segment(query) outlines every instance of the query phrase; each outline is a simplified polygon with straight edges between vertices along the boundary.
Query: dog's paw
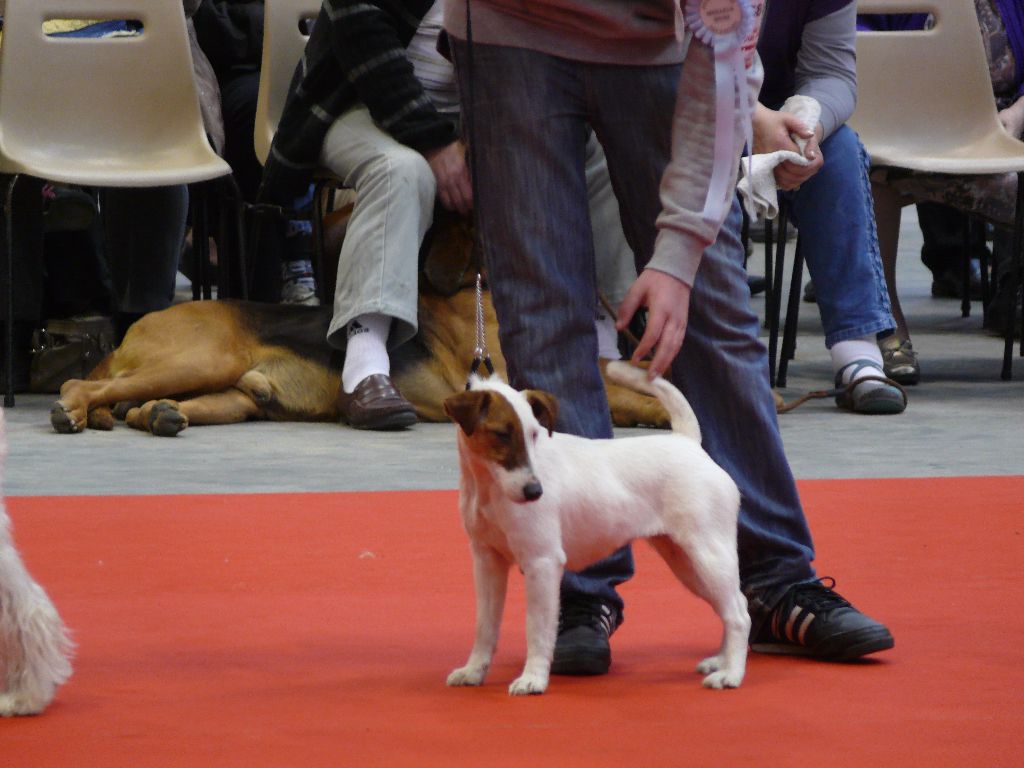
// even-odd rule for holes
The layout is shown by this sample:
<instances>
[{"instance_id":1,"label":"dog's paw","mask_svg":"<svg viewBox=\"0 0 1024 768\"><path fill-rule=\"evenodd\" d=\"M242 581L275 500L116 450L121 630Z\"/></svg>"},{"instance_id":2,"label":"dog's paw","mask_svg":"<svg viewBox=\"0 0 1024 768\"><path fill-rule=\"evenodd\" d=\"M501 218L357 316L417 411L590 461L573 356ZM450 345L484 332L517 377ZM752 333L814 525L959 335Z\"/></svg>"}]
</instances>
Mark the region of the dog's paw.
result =
<instances>
[{"instance_id":1,"label":"dog's paw","mask_svg":"<svg viewBox=\"0 0 1024 768\"><path fill-rule=\"evenodd\" d=\"M543 694L547 688L548 682L548 678L542 676L530 673L526 673L513 681L509 688L509 696L534 695Z\"/></svg>"},{"instance_id":2,"label":"dog's paw","mask_svg":"<svg viewBox=\"0 0 1024 768\"><path fill-rule=\"evenodd\" d=\"M144 401L138 400L124 400L117 403L113 406L112 411L114 418L121 421L126 421L131 410L139 408L144 404Z\"/></svg>"},{"instance_id":3,"label":"dog's paw","mask_svg":"<svg viewBox=\"0 0 1024 768\"><path fill-rule=\"evenodd\" d=\"M725 667L724 660L720 654L703 660L697 666L697 672L707 675L703 681L703 687L712 689L735 688L739 686L744 676L744 670L731 670Z\"/></svg>"},{"instance_id":4,"label":"dog's paw","mask_svg":"<svg viewBox=\"0 0 1024 768\"><path fill-rule=\"evenodd\" d=\"M703 687L711 689L728 689L740 687L743 677L743 673L735 673L725 670L721 670L712 673L706 676L703 681Z\"/></svg>"},{"instance_id":5,"label":"dog's paw","mask_svg":"<svg viewBox=\"0 0 1024 768\"><path fill-rule=\"evenodd\" d=\"M86 421L84 414L80 417L76 416L62 401L56 401L52 407L50 413L50 419L53 429L60 434L73 434L83 431Z\"/></svg>"},{"instance_id":6,"label":"dog's paw","mask_svg":"<svg viewBox=\"0 0 1024 768\"><path fill-rule=\"evenodd\" d=\"M43 700L35 700L28 697L11 693L0 693L0 717L24 716L40 714L49 702L49 699Z\"/></svg>"},{"instance_id":7,"label":"dog's paw","mask_svg":"<svg viewBox=\"0 0 1024 768\"><path fill-rule=\"evenodd\" d=\"M464 666L453 671L448 675L447 682L447 686L478 686L482 684L486 675L487 667L478 667Z\"/></svg>"},{"instance_id":8,"label":"dog's paw","mask_svg":"<svg viewBox=\"0 0 1024 768\"><path fill-rule=\"evenodd\" d=\"M179 411L177 403L170 400L160 400L150 405L147 419L149 431L156 436L169 437L176 435L188 426L188 418Z\"/></svg>"},{"instance_id":9,"label":"dog's paw","mask_svg":"<svg viewBox=\"0 0 1024 768\"><path fill-rule=\"evenodd\" d=\"M235 385L235 387L250 397L257 405L264 407L270 404L276 399L272 385L267 377L262 372L251 370L244 373Z\"/></svg>"},{"instance_id":10,"label":"dog's paw","mask_svg":"<svg viewBox=\"0 0 1024 768\"><path fill-rule=\"evenodd\" d=\"M114 418L109 408L105 407L99 407L89 412L87 422L88 428L103 431L109 431L113 429L114 425Z\"/></svg>"},{"instance_id":11,"label":"dog's paw","mask_svg":"<svg viewBox=\"0 0 1024 768\"><path fill-rule=\"evenodd\" d=\"M696 670L698 673L706 675L719 670L723 667L724 661L721 655L716 655L704 659L696 665Z\"/></svg>"}]
</instances>

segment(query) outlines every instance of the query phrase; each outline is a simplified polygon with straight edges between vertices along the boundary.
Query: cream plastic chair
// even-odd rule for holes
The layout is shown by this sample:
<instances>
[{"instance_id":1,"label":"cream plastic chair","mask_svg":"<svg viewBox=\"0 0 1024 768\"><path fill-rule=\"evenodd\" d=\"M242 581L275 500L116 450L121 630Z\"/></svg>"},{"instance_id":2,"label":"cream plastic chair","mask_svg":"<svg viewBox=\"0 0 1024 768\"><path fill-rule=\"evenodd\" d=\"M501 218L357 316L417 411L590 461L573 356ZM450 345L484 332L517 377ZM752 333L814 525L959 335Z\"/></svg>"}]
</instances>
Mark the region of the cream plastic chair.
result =
<instances>
[{"instance_id":1,"label":"cream plastic chair","mask_svg":"<svg viewBox=\"0 0 1024 768\"><path fill-rule=\"evenodd\" d=\"M255 153L261 164L265 164L275 132L283 110L289 87L297 65L302 57L308 37L302 32L302 25L305 21L316 18L321 8L321 3L314 0L264 0L264 36L254 136Z\"/></svg>"},{"instance_id":2,"label":"cream plastic chair","mask_svg":"<svg viewBox=\"0 0 1024 768\"><path fill-rule=\"evenodd\" d=\"M214 153L204 131L195 84L186 23L181 3L174 0L7 0L0 61L0 172L14 175L8 189L8 202L19 174L70 184L115 187L146 187L203 182L231 174L230 166ZM92 19L138 19L144 26L140 36L112 38L66 38L46 36L41 28L45 19L70 18ZM7 297L10 308L14 255L8 248ZM6 361L11 361L12 323L7 322ZM5 404L13 405L13 387L9 376ZM205 219L194 205L193 224ZM204 233L196 237L205 247ZM7 244L11 245L9 216Z\"/></svg>"},{"instance_id":3,"label":"cream plastic chair","mask_svg":"<svg viewBox=\"0 0 1024 768\"><path fill-rule=\"evenodd\" d=\"M858 104L850 124L857 131L870 156L872 165L948 174L967 175L1018 173L1018 186L1013 247L1016 263L1016 281L1020 284L1022 231L1024 216L1024 143L1007 134L998 120L986 56L973 2L966 0L858 0L858 13L879 13L932 12L936 26L928 31L888 32L857 32ZM1010 379L1012 370L1013 315L1010 311L1005 341L1002 379ZM899 225L899 211L878 211L880 241L886 228ZM895 257L895 236L893 232L892 261Z\"/></svg>"},{"instance_id":4,"label":"cream plastic chair","mask_svg":"<svg viewBox=\"0 0 1024 768\"><path fill-rule=\"evenodd\" d=\"M302 57L308 38L304 31L305 22L317 19L322 4L316 0L264 0L264 36L254 132L255 154L261 164L265 164L285 103L290 85L297 66ZM324 169L314 174L316 180L313 211L308 215L313 226L315 279L318 296L323 304L331 280L327 279L324 254L322 189L328 186L332 188L341 186L341 181ZM258 221L253 227L251 241L258 248ZM287 215L297 218L305 218L304 214L290 210ZM255 206L254 210L259 216L262 206Z\"/></svg>"}]
</instances>

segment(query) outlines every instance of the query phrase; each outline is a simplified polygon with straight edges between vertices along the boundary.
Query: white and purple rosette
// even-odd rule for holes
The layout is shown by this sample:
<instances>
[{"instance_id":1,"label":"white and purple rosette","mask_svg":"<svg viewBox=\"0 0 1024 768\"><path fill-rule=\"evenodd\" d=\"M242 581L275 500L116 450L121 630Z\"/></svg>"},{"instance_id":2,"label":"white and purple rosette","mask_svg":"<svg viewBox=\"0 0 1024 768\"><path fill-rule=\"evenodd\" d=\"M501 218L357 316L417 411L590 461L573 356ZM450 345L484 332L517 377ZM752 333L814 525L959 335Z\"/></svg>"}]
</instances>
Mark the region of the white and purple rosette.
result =
<instances>
[{"instance_id":1,"label":"white and purple rosette","mask_svg":"<svg viewBox=\"0 0 1024 768\"><path fill-rule=\"evenodd\" d=\"M686 0L684 8L685 24L695 38L713 49L715 60L715 91L716 115L713 171L702 216L708 221L721 222L729 210L734 192L728 183L732 177L732 166L738 153L734 140L734 126L737 118L743 126L747 145L752 150L752 112L751 95L748 91L743 46L744 42L753 31L756 21L749 0Z\"/></svg>"}]
</instances>

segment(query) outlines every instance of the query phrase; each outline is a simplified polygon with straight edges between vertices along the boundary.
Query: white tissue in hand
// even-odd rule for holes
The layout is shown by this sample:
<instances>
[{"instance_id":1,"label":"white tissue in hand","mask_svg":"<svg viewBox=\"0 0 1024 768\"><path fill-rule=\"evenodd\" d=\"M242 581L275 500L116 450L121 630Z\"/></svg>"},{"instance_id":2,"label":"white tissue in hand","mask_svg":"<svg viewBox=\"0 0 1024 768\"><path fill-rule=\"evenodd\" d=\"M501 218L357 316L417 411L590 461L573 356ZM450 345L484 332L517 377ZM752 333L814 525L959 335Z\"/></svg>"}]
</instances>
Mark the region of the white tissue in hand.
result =
<instances>
[{"instance_id":1,"label":"white tissue in hand","mask_svg":"<svg viewBox=\"0 0 1024 768\"><path fill-rule=\"evenodd\" d=\"M793 133L792 138L800 150L799 154L793 151L783 150L753 155L749 160L749 174L747 158L742 161L740 173L742 177L736 185L748 213L753 218L760 216L769 220L774 219L778 213L777 190L774 174L775 167L783 162L792 162L798 165L807 166L810 162L803 155L808 140ZM780 111L795 115L812 132L819 122L821 110L819 102L812 97L796 95L786 100Z\"/></svg>"}]
</instances>

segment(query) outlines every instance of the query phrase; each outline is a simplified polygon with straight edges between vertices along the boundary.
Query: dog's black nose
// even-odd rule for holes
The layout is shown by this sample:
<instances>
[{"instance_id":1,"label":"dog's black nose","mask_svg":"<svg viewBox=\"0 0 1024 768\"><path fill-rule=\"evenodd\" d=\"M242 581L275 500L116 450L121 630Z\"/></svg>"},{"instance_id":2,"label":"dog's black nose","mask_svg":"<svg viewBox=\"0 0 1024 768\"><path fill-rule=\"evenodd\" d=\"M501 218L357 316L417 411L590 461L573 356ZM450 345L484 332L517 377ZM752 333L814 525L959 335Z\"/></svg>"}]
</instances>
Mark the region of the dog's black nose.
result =
<instances>
[{"instance_id":1,"label":"dog's black nose","mask_svg":"<svg viewBox=\"0 0 1024 768\"><path fill-rule=\"evenodd\" d=\"M523 495L527 501L533 501L537 499L542 495L543 491L541 484L535 480L526 484L523 489Z\"/></svg>"}]
</instances>

